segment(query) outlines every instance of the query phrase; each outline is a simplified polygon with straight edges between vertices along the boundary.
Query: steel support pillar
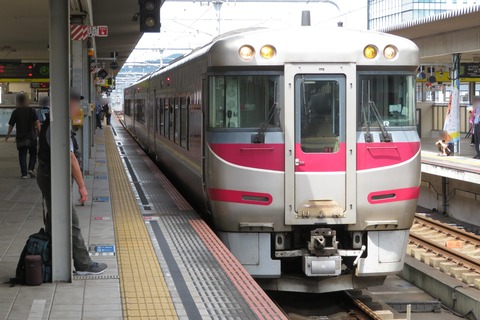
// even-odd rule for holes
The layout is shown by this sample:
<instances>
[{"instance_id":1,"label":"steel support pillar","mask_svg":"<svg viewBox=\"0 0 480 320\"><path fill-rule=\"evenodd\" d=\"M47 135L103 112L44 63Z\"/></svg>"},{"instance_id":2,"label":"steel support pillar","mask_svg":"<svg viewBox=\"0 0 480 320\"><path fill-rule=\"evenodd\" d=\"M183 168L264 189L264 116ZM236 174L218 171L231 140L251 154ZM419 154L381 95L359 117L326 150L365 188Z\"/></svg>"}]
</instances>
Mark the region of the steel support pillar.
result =
<instances>
[{"instance_id":1,"label":"steel support pillar","mask_svg":"<svg viewBox=\"0 0 480 320\"><path fill-rule=\"evenodd\" d=\"M69 14L69 2L62 0L49 0L49 48L51 105L50 109L51 151L51 168L55 168L51 175L52 225L52 275L53 281L72 281L71 211L71 181L69 107L69 100L70 74L69 59L70 53L69 49L70 39Z\"/></svg>"},{"instance_id":2,"label":"steel support pillar","mask_svg":"<svg viewBox=\"0 0 480 320\"><path fill-rule=\"evenodd\" d=\"M472 99L475 95L476 87L476 82L469 82L468 85L468 90L469 104L472 104Z\"/></svg>"},{"instance_id":3,"label":"steel support pillar","mask_svg":"<svg viewBox=\"0 0 480 320\"><path fill-rule=\"evenodd\" d=\"M458 107L457 113L457 117L455 120L455 125L459 133L460 133L461 124L460 101L460 81L459 77L460 73L460 64L461 54L453 54L452 56L453 68L453 84L454 88L456 87L459 91L459 93L457 97L458 101L457 100L455 104L452 100L452 106L455 105ZM458 140L455 142L454 146L454 150L455 154L460 155L461 153L461 147L460 149L461 143L461 135Z\"/></svg>"},{"instance_id":4,"label":"steel support pillar","mask_svg":"<svg viewBox=\"0 0 480 320\"><path fill-rule=\"evenodd\" d=\"M82 166L85 174L88 174L88 164L90 155L89 138L90 131L89 120L87 109L88 101L89 81L87 47L86 41L76 41L72 40L71 45L72 84L72 87L76 88L86 99L81 102L84 112L83 126L79 128L74 128L79 146L83 156L82 160L83 160ZM84 22L83 16L76 16L71 18L71 22L74 24L78 24L82 25Z\"/></svg>"},{"instance_id":5,"label":"steel support pillar","mask_svg":"<svg viewBox=\"0 0 480 320\"><path fill-rule=\"evenodd\" d=\"M448 210L447 212L448 204L448 180L446 177L442 177L442 197L443 215L448 215Z\"/></svg>"}]
</instances>

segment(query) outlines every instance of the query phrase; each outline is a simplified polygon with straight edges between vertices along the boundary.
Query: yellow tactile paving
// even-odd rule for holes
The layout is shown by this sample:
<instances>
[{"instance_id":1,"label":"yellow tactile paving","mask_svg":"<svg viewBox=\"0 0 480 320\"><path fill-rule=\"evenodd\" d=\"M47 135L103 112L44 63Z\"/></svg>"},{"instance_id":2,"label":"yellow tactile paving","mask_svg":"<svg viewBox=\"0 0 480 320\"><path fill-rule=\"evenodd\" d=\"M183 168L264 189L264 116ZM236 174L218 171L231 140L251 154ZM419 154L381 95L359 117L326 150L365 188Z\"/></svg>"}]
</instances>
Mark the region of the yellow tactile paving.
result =
<instances>
[{"instance_id":1,"label":"yellow tactile paving","mask_svg":"<svg viewBox=\"0 0 480 320\"><path fill-rule=\"evenodd\" d=\"M112 210L113 212L117 254L124 319L178 319L171 297L147 230L131 187L111 131L106 128L105 133L105 141Z\"/></svg>"}]
</instances>

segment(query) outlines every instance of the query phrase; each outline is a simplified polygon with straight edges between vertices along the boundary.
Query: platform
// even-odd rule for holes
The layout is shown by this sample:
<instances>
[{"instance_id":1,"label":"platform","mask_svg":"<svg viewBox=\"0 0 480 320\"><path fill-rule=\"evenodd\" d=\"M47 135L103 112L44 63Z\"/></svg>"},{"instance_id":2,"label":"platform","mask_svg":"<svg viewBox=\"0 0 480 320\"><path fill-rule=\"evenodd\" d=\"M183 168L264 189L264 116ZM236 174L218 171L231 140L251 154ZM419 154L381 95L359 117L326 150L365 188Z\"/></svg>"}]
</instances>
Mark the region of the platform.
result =
<instances>
[{"instance_id":1,"label":"platform","mask_svg":"<svg viewBox=\"0 0 480 320\"><path fill-rule=\"evenodd\" d=\"M120 125L116 124L113 128L106 127L96 132L96 146L93 150L90 165L90 175L85 178L91 201L77 208L83 233L94 260L106 262L110 267L103 275L78 277L74 275L72 283L43 284L37 287L19 286L11 287L7 284L0 285L0 319L285 319L284 315L260 288L202 220ZM20 252L28 236L37 231L42 225L41 195L34 179L21 180L19 172L14 141L6 143L2 140L0 144L0 280L6 281L13 276ZM115 245L115 252L110 252L111 245Z\"/></svg>"},{"instance_id":2,"label":"platform","mask_svg":"<svg viewBox=\"0 0 480 320\"><path fill-rule=\"evenodd\" d=\"M438 151L435 145L436 139L422 139L422 150L421 154L422 158L422 163L421 167L422 173L426 173L438 176L465 181L477 184L480 184L480 160L472 158L476 155L474 147L470 142L470 138L466 139L462 137L460 145L460 153L453 156L446 157L444 156L438 156Z\"/></svg>"}]
</instances>

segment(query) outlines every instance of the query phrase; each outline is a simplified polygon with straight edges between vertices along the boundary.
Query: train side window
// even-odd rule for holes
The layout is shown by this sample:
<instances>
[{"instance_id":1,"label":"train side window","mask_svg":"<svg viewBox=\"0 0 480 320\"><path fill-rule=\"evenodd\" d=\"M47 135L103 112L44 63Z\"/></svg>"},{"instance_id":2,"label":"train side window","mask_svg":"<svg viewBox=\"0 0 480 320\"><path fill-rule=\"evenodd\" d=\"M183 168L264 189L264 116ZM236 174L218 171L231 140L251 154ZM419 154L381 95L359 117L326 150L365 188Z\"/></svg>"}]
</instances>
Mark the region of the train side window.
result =
<instances>
[{"instance_id":1,"label":"train side window","mask_svg":"<svg viewBox=\"0 0 480 320\"><path fill-rule=\"evenodd\" d=\"M181 97L180 102L180 109L181 107L180 115L181 119L180 132L181 139L180 140L180 145L185 148L188 149L188 116L189 104L190 100L189 98L183 99Z\"/></svg>"},{"instance_id":2,"label":"train side window","mask_svg":"<svg viewBox=\"0 0 480 320\"><path fill-rule=\"evenodd\" d=\"M137 121L144 124L145 122L145 99L136 99L135 102L135 115L136 121Z\"/></svg>"},{"instance_id":3,"label":"train side window","mask_svg":"<svg viewBox=\"0 0 480 320\"><path fill-rule=\"evenodd\" d=\"M245 76L214 76L210 77L209 82L210 91L209 92L209 128L251 128L257 130L259 127L263 129L271 128L280 126L279 116L280 110L278 101L279 97L279 76L275 75L249 75Z\"/></svg>"},{"instance_id":4,"label":"train side window","mask_svg":"<svg viewBox=\"0 0 480 320\"><path fill-rule=\"evenodd\" d=\"M169 98L169 111L170 115L169 122L169 139L173 141L175 141L175 100L174 98Z\"/></svg>"},{"instance_id":5,"label":"train side window","mask_svg":"<svg viewBox=\"0 0 480 320\"><path fill-rule=\"evenodd\" d=\"M173 119L172 112L171 99L169 98L164 102L166 102L165 109L165 137L168 137L166 138L171 139L171 126L173 129L172 120Z\"/></svg>"},{"instance_id":6,"label":"train side window","mask_svg":"<svg viewBox=\"0 0 480 320\"><path fill-rule=\"evenodd\" d=\"M169 136L168 135L166 130L167 126L168 112L168 101L165 97L163 100L162 98L162 107L163 113L162 111L163 116L162 131L162 135L165 137Z\"/></svg>"},{"instance_id":7,"label":"train side window","mask_svg":"<svg viewBox=\"0 0 480 320\"><path fill-rule=\"evenodd\" d=\"M156 101L156 108L155 106L156 114L156 133L160 134L162 126L162 114L163 110L162 107L162 99L157 98Z\"/></svg>"},{"instance_id":8,"label":"train side window","mask_svg":"<svg viewBox=\"0 0 480 320\"><path fill-rule=\"evenodd\" d=\"M175 120L175 126L174 124L175 129L174 132L175 130L174 142L180 145L181 131L181 118L180 107L182 103L183 98L175 98L175 116L174 114Z\"/></svg>"},{"instance_id":9,"label":"train side window","mask_svg":"<svg viewBox=\"0 0 480 320\"><path fill-rule=\"evenodd\" d=\"M131 116L131 100L125 100L124 105L124 114L128 116Z\"/></svg>"}]
</instances>

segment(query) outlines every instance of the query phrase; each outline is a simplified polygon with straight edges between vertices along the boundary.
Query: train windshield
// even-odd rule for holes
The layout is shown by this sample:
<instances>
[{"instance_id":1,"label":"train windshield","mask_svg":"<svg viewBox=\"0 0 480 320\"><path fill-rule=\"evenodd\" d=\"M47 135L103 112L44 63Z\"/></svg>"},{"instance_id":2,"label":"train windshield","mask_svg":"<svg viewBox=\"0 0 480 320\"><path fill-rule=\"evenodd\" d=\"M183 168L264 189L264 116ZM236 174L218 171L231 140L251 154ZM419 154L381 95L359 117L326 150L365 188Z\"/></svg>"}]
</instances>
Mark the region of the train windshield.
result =
<instances>
[{"instance_id":1,"label":"train windshield","mask_svg":"<svg viewBox=\"0 0 480 320\"><path fill-rule=\"evenodd\" d=\"M252 128L264 130L280 127L279 88L279 75L243 75L241 76L211 76L209 79L209 109L210 113L209 118L209 128Z\"/></svg>"},{"instance_id":2,"label":"train windshield","mask_svg":"<svg viewBox=\"0 0 480 320\"><path fill-rule=\"evenodd\" d=\"M415 100L415 79L413 75L396 74L360 73L357 89L358 113L357 117L359 128L378 128L383 131L388 129L388 127L395 127L414 126Z\"/></svg>"}]
</instances>

